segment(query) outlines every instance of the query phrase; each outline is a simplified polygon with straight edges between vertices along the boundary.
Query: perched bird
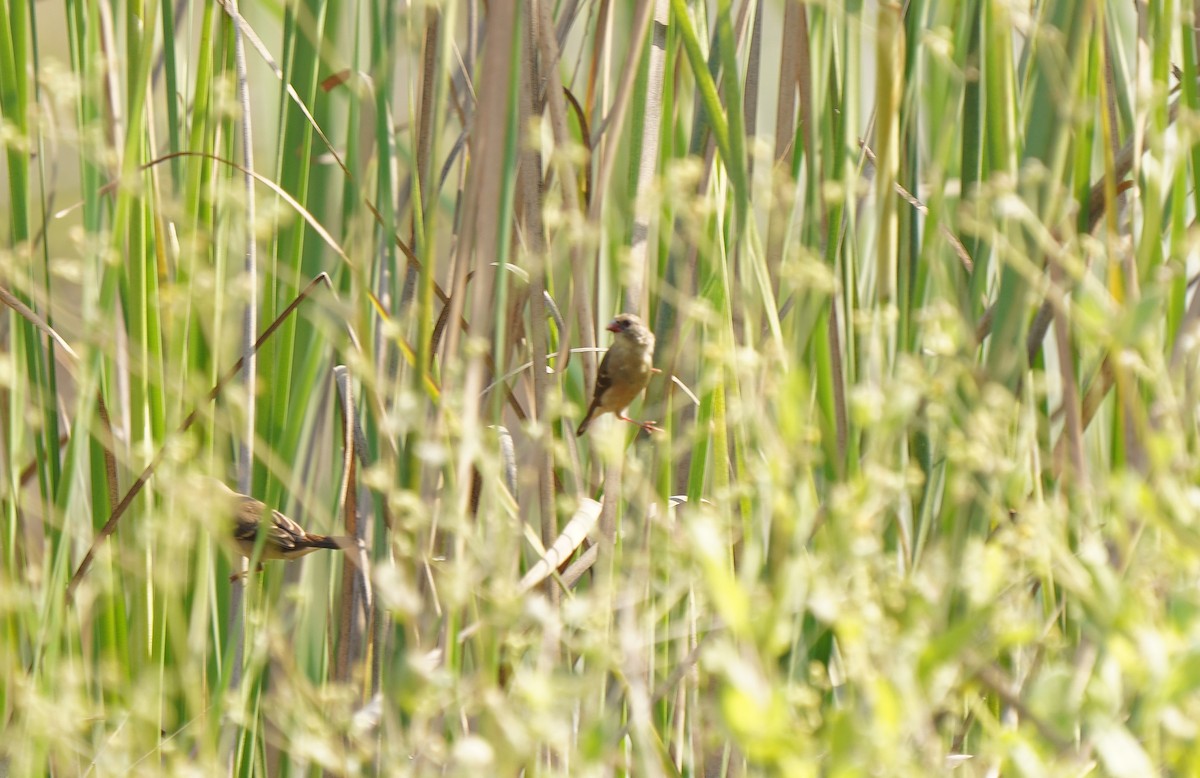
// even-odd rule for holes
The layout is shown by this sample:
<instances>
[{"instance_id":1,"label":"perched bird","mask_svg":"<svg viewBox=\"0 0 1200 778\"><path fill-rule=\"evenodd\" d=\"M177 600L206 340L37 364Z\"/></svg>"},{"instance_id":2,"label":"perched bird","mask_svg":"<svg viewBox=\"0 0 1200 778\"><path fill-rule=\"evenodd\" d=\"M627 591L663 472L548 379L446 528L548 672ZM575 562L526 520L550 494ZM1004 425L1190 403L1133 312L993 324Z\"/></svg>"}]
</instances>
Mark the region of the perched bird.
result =
<instances>
[{"instance_id":1,"label":"perched bird","mask_svg":"<svg viewBox=\"0 0 1200 778\"><path fill-rule=\"evenodd\" d=\"M656 337L635 314L623 313L612 320L606 329L615 334L614 342L600 363L593 398L586 414L577 430L577 436L583 435L595 417L611 411L620 419L640 426L650 432L659 430L654 421L638 422L626 416L623 411L647 385L653 372L652 361Z\"/></svg>"},{"instance_id":2,"label":"perched bird","mask_svg":"<svg viewBox=\"0 0 1200 778\"><path fill-rule=\"evenodd\" d=\"M262 545L261 560L292 560L320 549L354 549L357 545L356 539L346 536L328 536L310 533L293 520L277 510L270 510L270 514L264 522L268 509L264 503L256 499L234 491L222 482L213 480L222 493L220 497L228 503L228 515L232 525L232 540L237 551L247 558L252 558L260 528L265 526L267 533Z\"/></svg>"}]
</instances>

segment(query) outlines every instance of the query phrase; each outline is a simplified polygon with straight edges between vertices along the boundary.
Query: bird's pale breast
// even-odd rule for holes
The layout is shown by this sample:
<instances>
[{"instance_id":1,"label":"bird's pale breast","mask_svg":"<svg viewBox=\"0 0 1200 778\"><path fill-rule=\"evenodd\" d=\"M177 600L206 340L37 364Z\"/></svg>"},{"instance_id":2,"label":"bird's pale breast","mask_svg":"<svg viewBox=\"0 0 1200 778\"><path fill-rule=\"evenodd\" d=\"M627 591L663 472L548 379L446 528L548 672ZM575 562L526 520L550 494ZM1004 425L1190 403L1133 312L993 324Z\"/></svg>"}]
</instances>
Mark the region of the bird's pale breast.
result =
<instances>
[{"instance_id":1,"label":"bird's pale breast","mask_svg":"<svg viewBox=\"0 0 1200 778\"><path fill-rule=\"evenodd\" d=\"M652 373L652 351L636 347L631 344L622 343L623 339L618 338L609 352L607 368L611 383L601 400L601 404L605 410L619 411L628 406L647 385Z\"/></svg>"}]
</instances>

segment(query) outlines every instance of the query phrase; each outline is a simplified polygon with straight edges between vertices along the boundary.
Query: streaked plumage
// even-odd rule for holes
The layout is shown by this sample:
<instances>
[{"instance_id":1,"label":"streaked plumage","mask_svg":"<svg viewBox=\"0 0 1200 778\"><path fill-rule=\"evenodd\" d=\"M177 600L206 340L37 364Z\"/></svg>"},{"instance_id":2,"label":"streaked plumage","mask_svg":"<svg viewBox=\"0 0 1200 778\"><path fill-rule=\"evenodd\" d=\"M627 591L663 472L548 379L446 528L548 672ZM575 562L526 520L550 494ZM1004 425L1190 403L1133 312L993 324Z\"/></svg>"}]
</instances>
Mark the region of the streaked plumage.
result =
<instances>
[{"instance_id":1,"label":"streaked plumage","mask_svg":"<svg viewBox=\"0 0 1200 778\"><path fill-rule=\"evenodd\" d=\"M652 363L656 337L635 314L623 313L612 320L607 329L615 334L613 343L599 365L593 397L587 413L577 429L577 436L583 434L595 417L611 411L620 419L640 426L649 431L658 430L654 422L638 422L626 416L623 411L645 389L654 370Z\"/></svg>"},{"instance_id":2,"label":"streaked plumage","mask_svg":"<svg viewBox=\"0 0 1200 778\"><path fill-rule=\"evenodd\" d=\"M354 548L355 542L352 538L328 536L308 532L296 522L279 511L271 509L270 520L266 523L267 535L264 541L261 556L261 560L292 560L321 549L339 549ZM247 558L252 557L267 506L259 500L234 491L223 483L218 481L230 506L230 514L232 522L232 538L237 551Z\"/></svg>"}]
</instances>

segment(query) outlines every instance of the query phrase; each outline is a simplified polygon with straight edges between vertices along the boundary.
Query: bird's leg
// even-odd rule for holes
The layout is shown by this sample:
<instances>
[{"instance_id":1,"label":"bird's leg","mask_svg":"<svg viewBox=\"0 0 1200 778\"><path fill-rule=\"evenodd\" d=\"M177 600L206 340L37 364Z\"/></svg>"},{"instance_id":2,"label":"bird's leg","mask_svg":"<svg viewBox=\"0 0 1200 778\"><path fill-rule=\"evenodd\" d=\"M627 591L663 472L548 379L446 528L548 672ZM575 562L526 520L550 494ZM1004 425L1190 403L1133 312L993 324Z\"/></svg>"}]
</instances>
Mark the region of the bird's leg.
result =
<instances>
[{"instance_id":1,"label":"bird's leg","mask_svg":"<svg viewBox=\"0 0 1200 778\"><path fill-rule=\"evenodd\" d=\"M249 571L241 571L230 574L229 579L231 583L240 579L244 581L248 579ZM262 573L265 569L261 562L257 566L255 572Z\"/></svg>"},{"instance_id":2,"label":"bird's leg","mask_svg":"<svg viewBox=\"0 0 1200 778\"><path fill-rule=\"evenodd\" d=\"M628 417L622 411L616 415L618 419L637 425L649 433L665 431L663 429L657 426L655 421L640 422Z\"/></svg>"}]
</instances>

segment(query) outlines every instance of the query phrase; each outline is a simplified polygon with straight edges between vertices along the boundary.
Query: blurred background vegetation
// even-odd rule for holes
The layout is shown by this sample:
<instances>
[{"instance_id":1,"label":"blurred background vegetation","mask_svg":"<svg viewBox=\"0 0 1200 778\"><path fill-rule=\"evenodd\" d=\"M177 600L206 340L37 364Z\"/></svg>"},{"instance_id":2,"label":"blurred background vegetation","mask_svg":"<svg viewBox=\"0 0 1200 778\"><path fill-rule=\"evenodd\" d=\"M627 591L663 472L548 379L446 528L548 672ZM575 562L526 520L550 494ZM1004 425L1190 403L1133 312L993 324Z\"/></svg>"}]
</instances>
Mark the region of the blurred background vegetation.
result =
<instances>
[{"instance_id":1,"label":"blurred background vegetation","mask_svg":"<svg viewBox=\"0 0 1200 778\"><path fill-rule=\"evenodd\" d=\"M611 0L287 3L0 0L0 436L0 774L905 775L1200 775L1200 507L1197 394L1198 2L1123 0L836 2L780 0ZM317 532L359 534L366 559L327 552L230 581L243 565L219 541L229 528L208 475L255 495ZM638 312L656 331L659 374L631 412L665 428L652 436L607 417L576 439L613 313Z\"/></svg>"}]
</instances>

